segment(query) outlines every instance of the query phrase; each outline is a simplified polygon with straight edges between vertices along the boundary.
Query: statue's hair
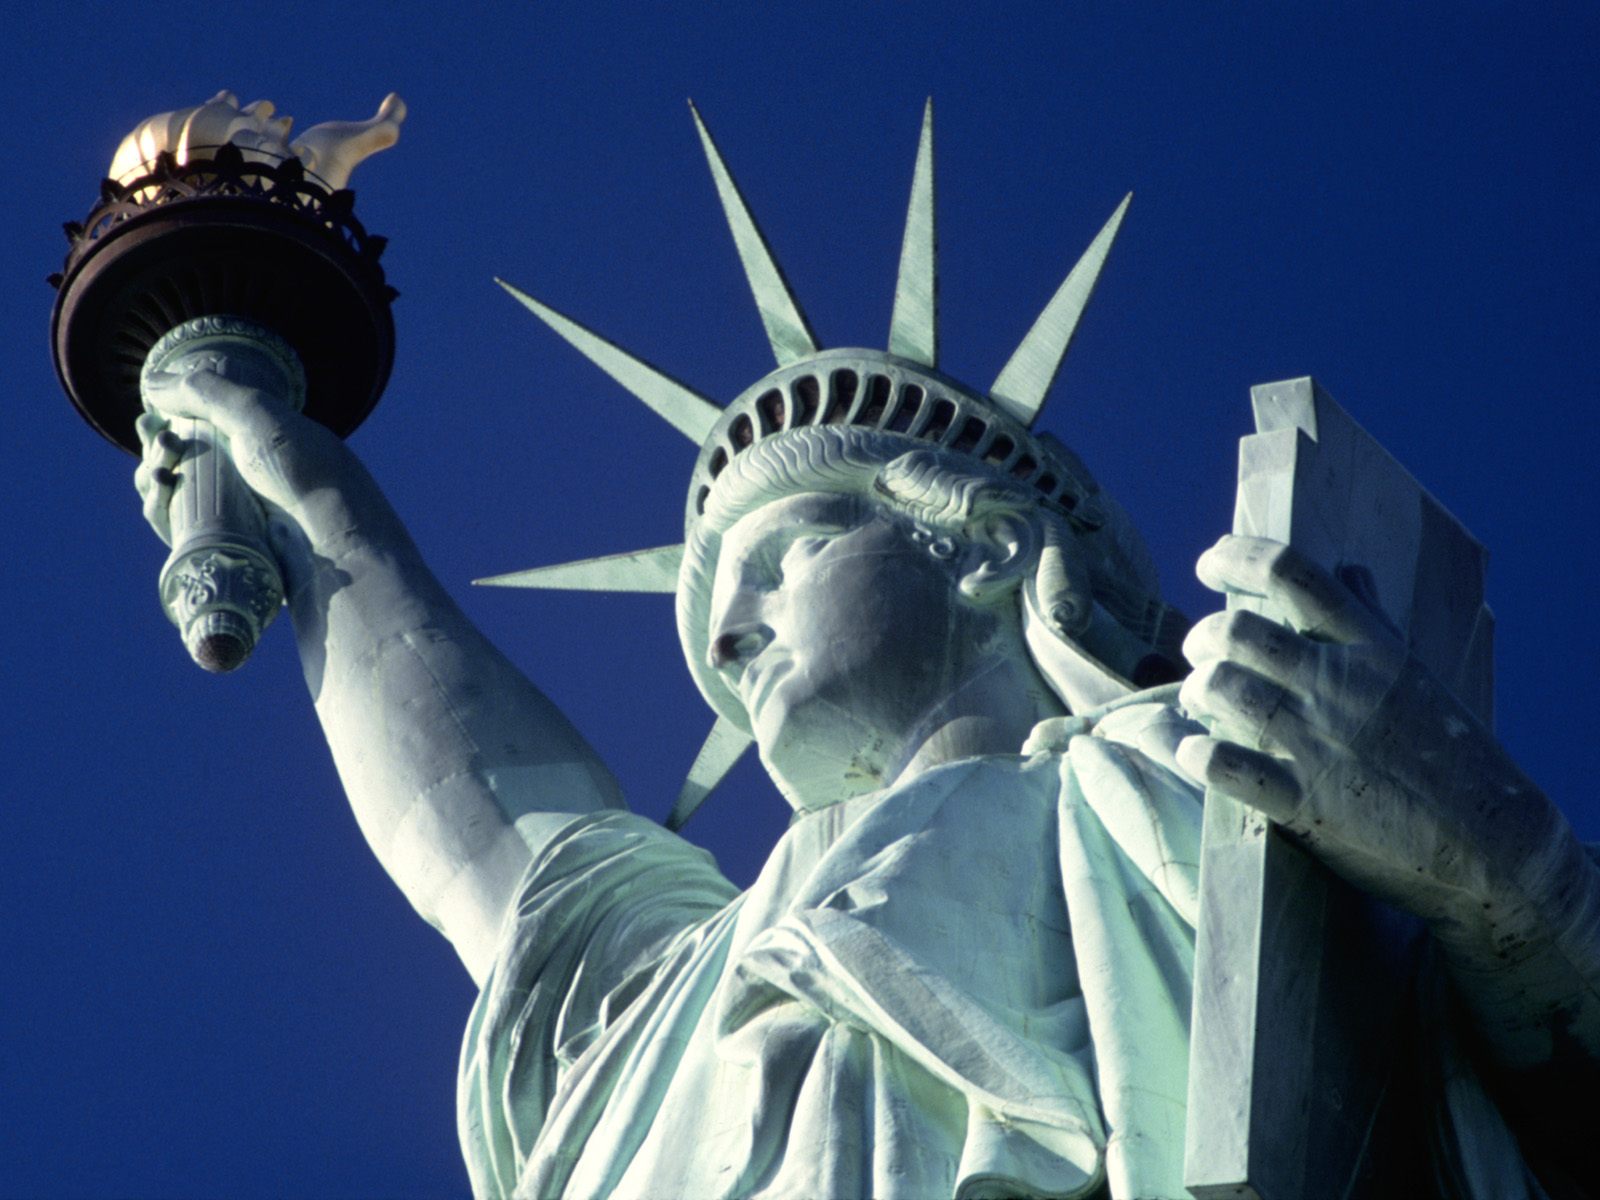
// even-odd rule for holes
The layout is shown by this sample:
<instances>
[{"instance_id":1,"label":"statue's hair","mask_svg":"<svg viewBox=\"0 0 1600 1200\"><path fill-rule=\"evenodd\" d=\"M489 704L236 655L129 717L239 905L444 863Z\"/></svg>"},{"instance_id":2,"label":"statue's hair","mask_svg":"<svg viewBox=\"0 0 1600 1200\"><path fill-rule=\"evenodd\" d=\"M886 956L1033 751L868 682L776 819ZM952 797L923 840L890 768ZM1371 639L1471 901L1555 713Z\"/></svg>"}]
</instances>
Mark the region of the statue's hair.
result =
<instances>
[{"instance_id":1,"label":"statue's hair","mask_svg":"<svg viewBox=\"0 0 1600 1200\"><path fill-rule=\"evenodd\" d=\"M1076 533L1064 516L1041 504L1036 492L971 455L915 442L901 434L850 426L814 426L769 436L749 446L722 470L687 541L678 591L678 620L685 651L704 687L707 680L697 666L705 654L711 589L722 536L741 518L774 501L802 493L817 492L873 497L892 513L944 536L978 540L988 519L1000 513L1040 520L1044 547L1069 548L1072 570L1089 575L1087 580L1062 577L1063 554L1044 553L1036 566L1042 611L1053 612L1072 595L1089 595L1119 623L1139 636L1148 636L1162 611L1154 568L1144 545L1123 511L1104 492L1098 495L1108 517L1102 529Z\"/></svg>"},{"instance_id":2,"label":"statue's hair","mask_svg":"<svg viewBox=\"0 0 1600 1200\"><path fill-rule=\"evenodd\" d=\"M782 497L808 491L874 494L917 522L961 534L970 520L1000 509L1020 511L1036 507L1037 494L984 466L973 457L932 447L908 447L905 437L852 427L806 429L801 436L772 437L755 444L731 464L708 499L703 521L721 533L749 512Z\"/></svg>"},{"instance_id":3,"label":"statue's hair","mask_svg":"<svg viewBox=\"0 0 1600 1200\"><path fill-rule=\"evenodd\" d=\"M720 535L747 514L775 500L805 492L869 495L884 465L907 451L907 438L860 427L811 427L767 438L752 445L727 465L708 497L699 527L700 531Z\"/></svg>"},{"instance_id":4,"label":"statue's hair","mask_svg":"<svg viewBox=\"0 0 1600 1200\"><path fill-rule=\"evenodd\" d=\"M920 448L905 452L882 467L873 483L875 492L920 523L952 532L967 533L972 522L999 512L1020 514L1037 506L1037 493L1010 479L987 470L981 474L971 469L972 458Z\"/></svg>"},{"instance_id":5,"label":"statue's hair","mask_svg":"<svg viewBox=\"0 0 1600 1200\"><path fill-rule=\"evenodd\" d=\"M707 500L700 528L721 534L746 515L772 501L803 492L826 492L877 496L885 505L917 522L953 535L974 536L973 522L998 512L1028 513L1037 511L1065 537L1076 537L1093 574L1095 593L1115 615L1135 596L1148 600L1160 592L1155 570L1142 541L1123 511L1103 491L1098 497L1109 516L1103 529L1087 534L1073 534L1063 517L1039 505L1036 493L972 456L934 446L919 445L898 434L847 426L824 426L795 431L756 442L728 465Z\"/></svg>"}]
</instances>

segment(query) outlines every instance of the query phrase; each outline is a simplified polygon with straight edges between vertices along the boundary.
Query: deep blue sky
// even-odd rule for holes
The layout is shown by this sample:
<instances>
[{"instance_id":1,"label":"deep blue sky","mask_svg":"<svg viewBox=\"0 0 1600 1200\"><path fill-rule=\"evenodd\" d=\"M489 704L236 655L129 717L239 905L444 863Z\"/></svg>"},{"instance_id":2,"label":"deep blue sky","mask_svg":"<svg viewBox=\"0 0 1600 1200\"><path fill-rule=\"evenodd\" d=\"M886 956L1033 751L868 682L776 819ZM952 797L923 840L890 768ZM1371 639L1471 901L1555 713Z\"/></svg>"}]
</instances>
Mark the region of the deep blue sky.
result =
<instances>
[{"instance_id":1,"label":"deep blue sky","mask_svg":"<svg viewBox=\"0 0 1600 1200\"><path fill-rule=\"evenodd\" d=\"M0 299L7 342L3 644L7 785L0 794L0 1195L442 1196L464 1191L453 1123L453 1064L473 989L448 946L413 914L364 847L320 740L285 628L236 677L209 678L190 665L154 600L163 549L141 524L128 460L81 425L54 381L45 336L62 221L83 215L120 136L143 117L230 88L310 122L367 115L390 88L412 108L401 145L358 172L359 214L389 238L400 349L389 394L353 441L462 603L591 736L643 813L663 815L710 719L681 665L667 602L468 590L480 574L676 540L692 448L514 306L489 280L503 274L714 396L729 399L772 366L683 103L699 102L826 345L884 344L920 107L931 92L938 108L944 367L985 386L1124 191L1136 201L1046 418L1143 524L1174 599L1195 616L1211 607L1189 564L1229 524L1236 438L1249 431L1249 385L1312 372L1491 547L1502 739L1591 839L1600 838L1592 728L1600 558L1594 539L1600 11L1590 5L881 5L809 5L332 5L188 6L49 5L10 18L0 61L6 163ZM748 766L690 827L738 881L749 881L785 816L763 776Z\"/></svg>"}]
</instances>

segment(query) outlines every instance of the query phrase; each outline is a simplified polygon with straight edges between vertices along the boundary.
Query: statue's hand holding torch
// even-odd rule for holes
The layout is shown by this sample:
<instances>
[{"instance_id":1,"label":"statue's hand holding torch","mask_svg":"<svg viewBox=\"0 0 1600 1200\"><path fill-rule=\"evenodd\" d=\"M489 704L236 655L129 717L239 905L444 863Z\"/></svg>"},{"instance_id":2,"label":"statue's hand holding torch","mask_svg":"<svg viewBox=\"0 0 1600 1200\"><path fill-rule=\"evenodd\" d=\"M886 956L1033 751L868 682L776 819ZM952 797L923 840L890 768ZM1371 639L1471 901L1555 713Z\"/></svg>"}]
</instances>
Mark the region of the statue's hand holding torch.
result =
<instances>
[{"instance_id":1,"label":"statue's hand holding torch","mask_svg":"<svg viewBox=\"0 0 1600 1200\"><path fill-rule=\"evenodd\" d=\"M140 380L146 410L136 423L144 455L135 476L147 520L172 550L159 582L160 599L195 661L209 671L229 671L242 663L276 615L284 597L284 582L267 534L266 513L235 467L233 445L246 423L260 425L266 414L303 408L306 380L298 359L285 341L261 327L237 319L206 317L184 323L160 339L149 353ZM262 430L243 440L253 454Z\"/></svg>"},{"instance_id":2,"label":"statue's hand holding torch","mask_svg":"<svg viewBox=\"0 0 1600 1200\"><path fill-rule=\"evenodd\" d=\"M224 91L203 105L149 118L124 140L89 218L66 226L72 247L58 286L52 338L59 375L71 399L94 429L142 458L136 477L148 520L173 549L160 578L160 599L196 662L211 671L229 671L243 662L284 601L284 586L263 510L278 489L263 458L247 466L248 486L231 459L230 441L247 442L258 459L272 431L256 427L300 412L341 437L352 431L374 406L386 382L393 355L392 290L378 264L385 240L368 234L355 217L347 178L361 159L395 142L406 106L391 94L371 120L320 124L290 143L290 121L265 100L243 107Z\"/></svg>"}]
</instances>

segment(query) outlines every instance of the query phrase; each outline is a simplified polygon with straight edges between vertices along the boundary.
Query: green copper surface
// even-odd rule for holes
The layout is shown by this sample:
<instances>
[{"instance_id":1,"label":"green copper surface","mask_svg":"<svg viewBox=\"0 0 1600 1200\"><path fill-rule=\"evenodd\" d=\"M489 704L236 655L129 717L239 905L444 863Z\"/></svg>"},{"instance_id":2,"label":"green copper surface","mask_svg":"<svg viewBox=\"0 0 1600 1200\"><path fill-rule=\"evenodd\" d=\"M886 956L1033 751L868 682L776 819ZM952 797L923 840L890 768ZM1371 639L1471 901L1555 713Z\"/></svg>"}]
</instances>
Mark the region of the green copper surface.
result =
<instances>
[{"instance_id":1,"label":"green copper surface","mask_svg":"<svg viewBox=\"0 0 1600 1200\"><path fill-rule=\"evenodd\" d=\"M698 445L705 438L722 412L713 402L575 321L535 299L503 280L497 279L499 285L620 384Z\"/></svg>"},{"instance_id":2,"label":"green copper surface","mask_svg":"<svg viewBox=\"0 0 1600 1200\"><path fill-rule=\"evenodd\" d=\"M933 103L929 97L925 109L901 254L888 347L891 353L931 367L937 366L937 249L933 155Z\"/></svg>"},{"instance_id":3,"label":"green copper surface","mask_svg":"<svg viewBox=\"0 0 1600 1200\"><path fill-rule=\"evenodd\" d=\"M1126 196L1067 277L989 389L989 394L1002 409L1029 426L1043 406L1048 390L1061 365L1133 196Z\"/></svg>"},{"instance_id":4,"label":"green copper surface","mask_svg":"<svg viewBox=\"0 0 1600 1200\"><path fill-rule=\"evenodd\" d=\"M719 717L701 747L665 824L669 830L680 830L708 796L717 786L752 744L751 737L727 719Z\"/></svg>"},{"instance_id":5,"label":"green copper surface","mask_svg":"<svg viewBox=\"0 0 1600 1200\"><path fill-rule=\"evenodd\" d=\"M683 550L682 543L507 573L475 580L476 585L550 589L658 593L671 594L675 591Z\"/></svg>"},{"instance_id":6,"label":"green copper surface","mask_svg":"<svg viewBox=\"0 0 1600 1200\"><path fill-rule=\"evenodd\" d=\"M691 102L690 107L713 175L718 194L778 365L784 366L817 352L818 346L815 337L761 231L755 222L744 199L697 110Z\"/></svg>"}]
</instances>

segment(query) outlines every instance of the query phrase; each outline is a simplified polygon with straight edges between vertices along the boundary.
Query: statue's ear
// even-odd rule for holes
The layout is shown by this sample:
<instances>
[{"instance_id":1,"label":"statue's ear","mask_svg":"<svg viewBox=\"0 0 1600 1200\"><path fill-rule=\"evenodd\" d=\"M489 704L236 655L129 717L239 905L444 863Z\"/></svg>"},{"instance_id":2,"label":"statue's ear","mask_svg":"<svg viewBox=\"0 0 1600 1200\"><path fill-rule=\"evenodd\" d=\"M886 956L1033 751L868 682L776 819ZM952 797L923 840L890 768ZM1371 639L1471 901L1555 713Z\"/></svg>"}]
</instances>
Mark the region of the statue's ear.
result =
<instances>
[{"instance_id":1,"label":"statue's ear","mask_svg":"<svg viewBox=\"0 0 1600 1200\"><path fill-rule=\"evenodd\" d=\"M1038 517L1032 513L998 512L981 518L969 525L958 587L962 595L974 603L986 606L1014 593L1032 573L1044 540Z\"/></svg>"}]
</instances>

